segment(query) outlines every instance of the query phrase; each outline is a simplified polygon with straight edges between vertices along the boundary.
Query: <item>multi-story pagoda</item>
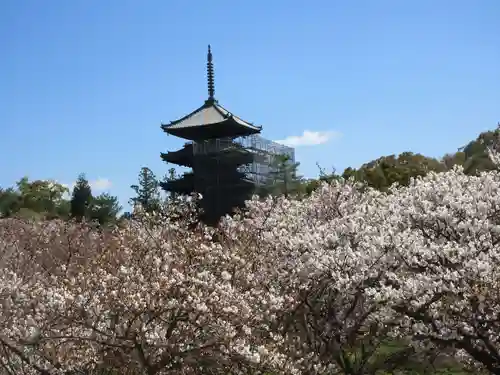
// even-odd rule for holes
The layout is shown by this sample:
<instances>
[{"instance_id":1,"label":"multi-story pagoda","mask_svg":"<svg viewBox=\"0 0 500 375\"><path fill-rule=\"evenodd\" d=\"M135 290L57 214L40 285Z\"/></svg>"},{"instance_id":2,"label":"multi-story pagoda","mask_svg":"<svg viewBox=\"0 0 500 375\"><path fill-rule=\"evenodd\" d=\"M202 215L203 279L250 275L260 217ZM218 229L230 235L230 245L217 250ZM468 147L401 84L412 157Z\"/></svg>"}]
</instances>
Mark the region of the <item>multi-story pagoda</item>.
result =
<instances>
[{"instance_id":1,"label":"multi-story pagoda","mask_svg":"<svg viewBox=\"0 0 500 375\"><path fill-rule=\"evenodd\" d=\"M280 149L293 157L293 149L265 140L258 135L263 129L236 116L219 104L215 97L214 71L211 51L209 45L207 59L208 98L202 106L180 119L161 125L162 130L169 134L188 140L182 149L172 152L162 153L161 157L164 161L193 169L176 180L161 183L163 190L177 194L202 193L201 206L204 213L204 221L210 224L216 223L220 217L243 205L245 201L255 192L255 188L264 178L261 173L266 173L265 168L269 163L269 148Z\"/></svg>"}]
</instances>

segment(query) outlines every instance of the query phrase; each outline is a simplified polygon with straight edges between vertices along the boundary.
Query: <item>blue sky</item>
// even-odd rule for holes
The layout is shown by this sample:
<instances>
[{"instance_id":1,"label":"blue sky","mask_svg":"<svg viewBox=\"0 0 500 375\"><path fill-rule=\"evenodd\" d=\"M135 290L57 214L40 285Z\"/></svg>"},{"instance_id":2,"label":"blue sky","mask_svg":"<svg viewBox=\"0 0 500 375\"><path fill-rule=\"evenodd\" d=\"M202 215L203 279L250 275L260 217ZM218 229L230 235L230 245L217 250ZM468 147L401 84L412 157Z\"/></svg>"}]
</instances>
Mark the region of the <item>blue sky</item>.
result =
<instances>
[{"instance_id":1,"label":"blue sky","mask_svg":"<svg viewBox=\"0 0 500 375\"><path fill-rule=\"evenodd\" d=\"M207 43L213 46L216 80L216 97L222 105L246 120L263 125L265 137L276 140L307 134L321 144L297 147L296 153L303 175L317 176L316 162L327 169L359 165L382 155L411 151L437 157L455 150L485 130L493 128L500 119L500 40L498 28L500 5L499 0L415 0L301 1L287 0L239 2L218 0L193 2L169 0L2 0L0 6L0 132L2 136L0 186L10 185L24 175L70 183L82 172L125 202L132 194L129 186L135 182L140 168L147 165L160 177L170 168L159 159L160 152L179 148L184 141L165 135L160 129L160 123L179 118L202 104L207 95L205 69Z\"/></svg>"}]
</instances>

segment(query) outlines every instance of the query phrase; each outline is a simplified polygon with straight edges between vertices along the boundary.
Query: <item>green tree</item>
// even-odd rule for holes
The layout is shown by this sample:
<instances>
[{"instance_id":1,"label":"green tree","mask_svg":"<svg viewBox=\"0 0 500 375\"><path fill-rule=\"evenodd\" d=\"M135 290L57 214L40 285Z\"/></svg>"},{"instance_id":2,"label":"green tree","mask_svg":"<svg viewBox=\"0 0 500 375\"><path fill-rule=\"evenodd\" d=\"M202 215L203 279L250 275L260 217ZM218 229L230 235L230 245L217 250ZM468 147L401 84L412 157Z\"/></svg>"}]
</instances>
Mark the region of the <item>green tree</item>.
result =
<instances>
[{"instance_id":1,"label":"green tree","mask_svg":"<svg viewBox=\"0 0 500 375\"><path fill-rule=\"evenodd\" d=\"M117 197L106 193L102 193L92 199L90 207L90 218L99 222L99 224L103 225L115 223L117 221L117 217L122 208L119 202Z\"/></svg>"},{"instance_id":2,"label":"green tree","mask_svg":"<svg viewBox=\"0 0 500 375\"><path fill-rule=\"evenodd\" d=\"M166 184L169 182L177 180L179 177L176 173L175 168L170 168L167 173L164 177L162 182L164 183L162 184ZM167 192L166 202L170 202L175 200L177 196L178 195L174 192L171 191ZM158 185L161 186L161 183Z\"/></svg>"},{"instance_id":3,"label":"green tree","mask_svg":"<svg viewBox=\"0 0 500 375\"><path fill-rule=\"evenodd\" d=\"M300 163L292 162L290 156L283 154L273 155L270 165L270 170L265 183L261 190L261 194L282 195L288 196L304 192L304 186L302 177L298 175L297 171Z\"/></svg>"},{"instance_id":4,"label":"green tree","mask_svg":"<svg viewBox=\"0 0 500 375\"><path fill-rule=\"evenodd\" d=\"M80 221L85 218L88 218L89 212L89 208L91 204L92 200L92 193L90 185L84 174L80 174L77 180L73 189L72 196L70 204L70 209L71 217L76 219Z\"/></svg>"},{"instance_id":5,"label":"green tree","mask_svg":"<svg viewBox=\"0 0 500 375\"><path fill-rule=\"evenodd\" d=\"M385 156L372 161L361 166L358 170L351 168L347 168L341 176L347 179L353 177L357 180L364 183L369 186L382 191L387 190L392 184L397 183L404 186L408 185L411 179L419 176L423 176L431 171L438 172L446 170L446 165L442 162L434 158L427 157L423 155L410 152L404 152L397 156L393 155Z\"/></svg>"},{"instance_id":6,"label":"green tree","mask_svg":"<svg viewBox=\"0 0 500 375\"><path fill-rule=\"evenodd\" d=\"M470 142L463 148L463 152L465 159L463 165L465 173L473 175L483 171L493 170L497 168L495 164L490 159L488 155L488 149L494 146L497 142L500 136L500 130L498 126L494 131L489 131L481 133L476 140Z\"/></svg>"},{"instance_id":7,"label":"green tree","mask_svg":"<svg viewBox=\"0 0 500 375\"><path fill-rule=\"evenodd\" d=\"M138 185L131 185L131 187L137 195L130 199L130 203L135 206L138 205L146 212L152 212L160 208L160 199L159 182L156 177L154 173L147 167L143 167L139 174L138 181Z\"/></svg>"},{"instance_id":8,"label":"green tree","mask_svg":"<svg viewBox=\"0 0 500 375\"><path fill-rule=\"evenodd\" d=\"M54 218L64 214L65 201L64 196L69 191L67 187L52 180L35 180L30 182L27 177L23 177L17 184L18 189L21 199L23 208L43 215L49 218Z\"/></svg>"},{"instance_id":9,"label":"green tree","mask_svg":"<svg viewBox=\"0 0 500 375\"><path fill-rule=\"evenodd\" d=\"M310 179L303 182L304 187L303 188L305 195L309 195L320 186L322 182L330 183L335 180L338 180L342 177L338 175L337 176L335 168L333 168L331 173L328 173L322 168L317 164L320 172L319 174L319 178L315 179Z\"/></svg>"},{"instance_id":10,"label":"green tree","mask_svg":"<svg viewBox=\"0 0 500 375\"><path fill-rule=\"evenodd\" d=\"M345 169L341 177L347 180L351 178L353 178L357 179L358 177L358 171L355 169L351 167L349 167Z\"/></svg>"},{"instance_id":11,"label":"green tree","mask_svg":"<svg viewBox=\"0 0 500 375\"><path fill-rule=\"evenodd\" d=\"M69 204L64 196L68 193L68 188L52 180L41 180L29 181L28 177L22 177L16 184L17 189L12 188L4 189L0 189L0 216L5 217L14 216L18 216L26 218L68 218Z\"/></svg>"},{"instance_id":12,"label":"green tree","mask_svg":"<svg viewBox=\"0 0 500 375\"><path fill-rule=\"evenodd\" d=\"M443 156L442 161L445 166L448 170L452 169L455 165L459 165L463 166L465 162L466 158L465 154L462 150L458 152L454 153L448 153Z\"/></svg>"},{"instance_id":13,"label":"green tree","mask_svg":"<svg viewBox=\"0 0 500 375\"><path fill-rule=\"evenodd\" d=\"M13 188L8 188L4 189L0 188L0 217L10 217L17 213L22 206L22 199L18 191Z\"/></svg>"}]
</instances>

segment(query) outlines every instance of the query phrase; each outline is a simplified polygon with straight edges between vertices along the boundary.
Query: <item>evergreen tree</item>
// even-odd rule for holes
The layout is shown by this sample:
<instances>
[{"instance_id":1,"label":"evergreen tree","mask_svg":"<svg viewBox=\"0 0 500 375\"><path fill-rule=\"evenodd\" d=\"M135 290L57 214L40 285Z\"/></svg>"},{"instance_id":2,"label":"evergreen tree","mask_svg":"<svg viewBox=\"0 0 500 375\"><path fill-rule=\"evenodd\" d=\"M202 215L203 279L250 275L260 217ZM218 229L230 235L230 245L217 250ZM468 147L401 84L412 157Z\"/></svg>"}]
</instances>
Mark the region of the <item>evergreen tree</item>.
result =
<instances>
[{"instance_id":1,"label":"evergreen tree","mask_svg":"<svg viewBox=\"0 0 500 375\"><path fill-rule=\"evenodd\" d=\"M164 176L163 180L163 184L167 184L169 182L177 180L179 177L176 173L175 168L171 168L167 171L169 172ZM170 191L167 192L166 203L170 202L175 201L178 195L174 192ZM162 185L160 182L160 186Z\"/></svg>"},{"instance_id":2,"label":"evergreen tree","mask_svg":"<svg viewBox=\"0 0 500 375\"><path fill-rule=\"evenodd\" d=\"M264 185L263 190L264 194L280 195L282 194L287 197L291 194L299 193L303 190L302 177L297 174L299 163L293 162L292 161L289 155L272 155L272 161L270 164L270 171L267 180Z\"/></svg>"},{"instance_id":3,"label":"evergreen tree","mask_svg":"<svg viewBox=\"0 0 500 375\"><path fill-rule=\"evenodd\" d=\"M19 210L22 206L22 198L18 191L10 187L5 189L0 188L0 218L14 216Z\"/></svg>"},{"instance_id":4,"label":"evergreen tree","mask_svg":"<svg viewBox=\"0 0 500 375\"><path fill-rule=\"evenodd\" d=\"M116 196L113 196L106 193L102 193L92 199L92 203L90 209L90 219L98 221L102 225L111 224L116 222L118 213L120 212L122 208L120 205Z\"/></svg>"},{"instance_id":5,"label":"evergreen tree","mask_svg":"<svg viewBox=\"0 0 500 375\"><path fill-rule=\"evenodd\" d=\"M92 194L90 185L84 174L80 174L76 182L75 186L73 190L70 206L71 217L76 219L80 221L81 220L88 217L89 207L92 201Z\"/></svg>"},{"instance_id":6,"label":"evergreen tree","mask_svg":"<svg viewBox=\"0 0 500 375\"><path fill-rule=\"evenodd\" d=\"M156 177L154 173L147 167L143 167L139 174L138 181L138 185L131 185L131 188L136 192L136 196L130 199L130 203L135 206L135 205L139 205L146 212L152 212L160 208L160 201L159 182Z\"/></svg>"}]
</instances>

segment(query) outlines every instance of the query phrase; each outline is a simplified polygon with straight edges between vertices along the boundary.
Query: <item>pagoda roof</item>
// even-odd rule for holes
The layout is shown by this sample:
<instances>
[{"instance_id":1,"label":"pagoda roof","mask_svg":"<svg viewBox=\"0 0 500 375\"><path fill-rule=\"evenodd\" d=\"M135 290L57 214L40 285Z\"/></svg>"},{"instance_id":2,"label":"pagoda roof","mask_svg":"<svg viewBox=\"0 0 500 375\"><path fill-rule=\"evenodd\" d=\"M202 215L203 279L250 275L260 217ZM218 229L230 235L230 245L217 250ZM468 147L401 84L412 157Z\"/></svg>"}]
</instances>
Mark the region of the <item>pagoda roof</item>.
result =
<instances>
[{"instance_id":1,"label":"pagoda roof","mask_svg":"<svg viewBox=\"0 0 500 375\"><path fill-rule=\"evenodd\" d=\"M162 124L161 127L166 133L183 138L191 140L198 140L223 137L234 137L255 134L260 132L262 128L244 120L233 114L222 106L215 100L209 99L200 107L178 120L172 121L168 124Z\"/></svg>"},{"instance_id":2,"label":"pagoda roof","mask_svg":"<svg viewBox=\"0 0 500 375\"><path fill-rule=\"evenodd\" d=\"M184 144L183 148L176 151L169 151L165 153L160 153L161 158L168 163L172 163L188 167L192 167L193 149L193 143L189 142Z\"/></svg>"},{"instance_id":3,"label":"pagoda roof","mask_svg":"<svg viewBox=\"0 0 500 375\"><path fill-rule=\"evenodd\" d=\"M203 105L180 119L172 121L168 124L162 124L161 127L166 133L186 139L195 141L216 138L230 137L232 138L254 134L258 133L262 130L262 126L257 126L240 118L221 106L215 98L215 89L213 59L211 49L209 44L207 56L207 76L208 98Z\"/></svg>"}]
</instances>

